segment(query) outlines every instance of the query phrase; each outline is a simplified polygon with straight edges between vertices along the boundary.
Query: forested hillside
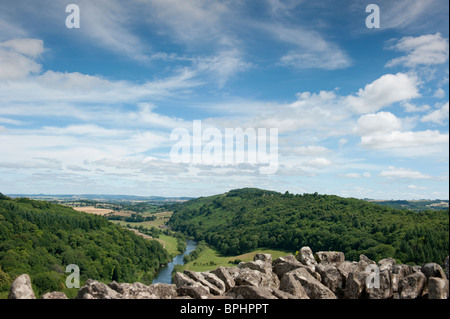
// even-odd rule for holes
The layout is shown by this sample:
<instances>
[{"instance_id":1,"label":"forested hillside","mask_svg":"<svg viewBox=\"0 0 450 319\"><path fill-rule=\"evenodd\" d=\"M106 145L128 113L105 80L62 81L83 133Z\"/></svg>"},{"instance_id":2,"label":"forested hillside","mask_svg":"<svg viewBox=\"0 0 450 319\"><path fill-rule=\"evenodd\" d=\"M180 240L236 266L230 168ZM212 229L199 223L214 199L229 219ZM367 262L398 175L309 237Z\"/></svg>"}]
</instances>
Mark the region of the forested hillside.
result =
<instances>
[{"instance_id":1,"label":"forested hillside","mask_svg":"<svg viewBox=\"0 0 450 319\"><path fill-rule=\"evenodd\" d=\"M131 282L140 281L149 284L162 263L166 263L169 257L159 242L152 240L147 240L110 222L103 217L75 211L71 208L42 201L37 201L24 198L10 199L0 193L0 294L8 289L13 279L20 274L26 273L30 275L38 294L48 291L63 290L66 277L70 273L65 273L65 267L70 264L76 264L80 267L81 282L90 278L109 282L113 280L120 282Z\"/></svg>"},{"instance_id":2,"label":"forested hillside","mask_svg":"<svg viewBox=\"0 0 450 319\"><path fill-rule=\"evenodd\" d=\"M313 251L333 250L345 252L347 260L357 260L362 253L376 261L388 257L393 257L404 263L442 262L449 252L449 210L415 212L389 208L362 200L328 195L311 194L295 195L288 193L284 194L256 189L232 190L225 194L196 199L174 206L174 213L170 221L172 229L181 231L197 240L204 240L215 247L222 253L228 255L238 255L261 247L294 251L304 246L310 246Z\"/></svg>"}]
</instances>

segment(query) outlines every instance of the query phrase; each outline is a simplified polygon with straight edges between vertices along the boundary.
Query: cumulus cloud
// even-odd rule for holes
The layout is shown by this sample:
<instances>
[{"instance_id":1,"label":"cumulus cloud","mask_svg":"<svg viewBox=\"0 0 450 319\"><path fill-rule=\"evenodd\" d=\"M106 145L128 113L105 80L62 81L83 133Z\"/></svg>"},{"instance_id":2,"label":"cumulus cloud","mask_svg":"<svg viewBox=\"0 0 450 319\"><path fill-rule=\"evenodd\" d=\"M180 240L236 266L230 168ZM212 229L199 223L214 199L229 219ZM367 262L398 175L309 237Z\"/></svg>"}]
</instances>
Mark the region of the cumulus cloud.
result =
<instances>
[{"instance_id":1,"label":"cumulus cloud","mask_svg":"<svg viewBox=\"0 0 450 319\"><path fill-rule=\"evenodd\" d=\"M449 101L442 106L436 110L422 117L421 120L423 122L430 122L438 124L443 125L448 121L449 117Z\"/></svg>"},{"instance_id":2,"label":"cumulus cloud","mask_svg":"<svg viewBox=\"0 0 450 319\"><path fill-rule=\"evenodd\" d=\"M419 82L417 77L403 73L398 73L396 74L387 74L382 76L378 79L364 87L364 89L360 89L356 95L351 95L345 98L344 103L355 112L360 114L374 112L398 102L407 101L420 96L418 88Z\"/></svg>"},{"instance_id":3,"label":"cumulus cloud","mask_svg":"<svg viewBox=\"0 0 450 319\"><path fill-rule=\"evenodd\" d=\"M449 58L449 42L448 38L443 38L439 32L435 34L432 34L415 37L404 37L399 40L395 40L388 44L388 48L397 50L406 53L405 56L393 59L386 63L386 67L392 67L400 65L412 68L422 65L436 65L446 63Z\"/></svg>"},{"instance_id":4,"label":"cumulus cloud","mask_svg":"<svg viewBox=\"0 0 450 319\"><path fill-rule=\"evenodd\" d=\"M356 134L364 135L368 135L376 133L386 132L390 132L402 129L402 121L393 114L389 112L381 112L374 114L367 114L360 117L354 130Z\"/></svg>"}]
</instances>

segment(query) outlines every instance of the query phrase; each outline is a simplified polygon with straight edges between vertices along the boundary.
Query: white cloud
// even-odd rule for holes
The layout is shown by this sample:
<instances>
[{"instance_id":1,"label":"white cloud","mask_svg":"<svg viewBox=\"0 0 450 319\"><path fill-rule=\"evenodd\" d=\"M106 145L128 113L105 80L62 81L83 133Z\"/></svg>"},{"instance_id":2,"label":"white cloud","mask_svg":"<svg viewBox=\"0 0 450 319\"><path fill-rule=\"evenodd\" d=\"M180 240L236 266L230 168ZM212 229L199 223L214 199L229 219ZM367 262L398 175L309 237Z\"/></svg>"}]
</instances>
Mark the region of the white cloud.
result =
<instances>
[{"instance_id":1,"label":"white cloud","mask_svg":"<svg viewBox=\"0 0 450 319\"><path fill-rule=\"evenodd\" d=\"M316 158L302 163L302 166L314 168L324 168L332 165L332 162L329 160L325 158Z\"/></svg>"},{"instance_id":2,"label":"white cloud","mask_svg":"<svg viewBox=\"0 0 450 319\"><path fill-rule=\"evenodd\" d=\"M223 25L223 17L230 13L229 9L223 2L200 0L192 0L188 1L182 0L151 0L144 2L148 5L149 13L149 21L155 25L160 33L167 34L181 42L188 45L192 45L206 43L229 46L233 42L232 37L226 35Z\"/></svg>"},{"instance_id":3,"label":"white cloud","mask_svg":"<svg viewBox=\"0 0 450 319\"><path fill-rule=\"evenodd\" d=\"M408 189L417 190L425 190L428 188L419 186L412 184L410 185L408 185Z\"/></svg>"},{"instance_id":4,"label":"white cloud","mask_svg":"<svg viewBox=\"0 0 450 319\"><path fill-rule=\"evenodd\" d=\"M426 174L421 173L417 171L412 170L403 168L398 168L391 166L386 170L381 172L379 176L385 177L391 179L434 179L434 177Z\"/></svg>"},{"instance_id":5,"label":"white cloud","mask_svg":"<svg viewBox=\"0 0 450 319\"><path fill-rule=\"evenodd\" d=\"M44 51L42 40L34 39L14 39L0 43L0 80L14 80L26 78L29 74L41 72L41 65L35 61Z\"/></svg>"},{"instance_id":6,"label":"white cloud","mask_svg":"<svg viewBox=\"0 0 450 319\"><path fill-rule=\"evenodd\" d=\"M375 133L386 132L388 133L402 128L402 121L393 114L389 112L381 112L374 114L367 114L360 117L354 130L355 134L366 135L370 135Z\"/></svg>"},{"instance_id":7,"label":"white cloud","mask_svg":"<svg viewBox=\"0 0 450 319\"><path fill-rule=\"evenodd\" d=\"M412 68L422 65L434 65L446 63L449 57L449 42L448 38L443 38L440 33L435 33L437 34L424 35L416 37L405 37L390 44L388 48L397 50L408 54L405 56L390 60L386 65L388 67L393 67L399 65L401 65Z\"/></svg>"},{"instance_id":8,"label":"white cloud","mask_svg":"<svg viewBox=\"0 0 450 319\"><path fill-rule=\"evenodd\" d=\"M438 88L435 92L433 96L437 98L444 98L446 96L446 92L441 88Z\"/></svg>"},{"instance_id":9,"label":"white cloud","mask_svg":"<svg viewBox=\"0 0 450 319\"><path fill-rule=\"evenodd\" d=\"M330 152L330 150L325 147L321 146L318 146L312 145L310 146L302 146L291 149L287 152L291 155L304 156L317 156L324 155Z\"/></svg>"},{"instance_id":10,"label":"white cloud","mask_svg":"<svg viewBox=\"0 0 450 319\"><path fill-rule=\"evenodd\" d=\"M292 67L302 69L316 68L330 70L340 69L348 67L352 64L350 57L337 45L331 42L326 40L317 32L302 28L295 29L279 25L272 24L268 24L260 28L265 29L279 40L295 46L295 48L280 58L281 64L288 67Z\"/></svg>"},{"instance_id":11,"label":"white cloud","mask_svg":"<svg viewBox=\"0 0 450 319\"><path fill-rule=\"evenodd\" d=\"M364 136L361 137L361 145L367 148L377 150L410 149L416 149L418 155L427 156L429 153L424 152L424 148L430 146L448 144L449 140L449 134L443 134L438 131L427 130L425 131L408 131L404 132L400 131L385 132ZM409 153L404 153L405 157Z\"/></svg>"},{"instance_id":12,"label":"white cloud","mask_svg":"<svg viewBox=\"0 0 450 319\"><path fill-rule=\"evenodd\" d=\"M371 173L367 172L361 173L363 174L353 172L352 173L340 174L339 176L346 178L358 179L363 178L369 178L371 177Z\"/></svg>"},{"instance_id":13,"label":"white cloud","mask_svg":"<svg viewBox=\"0 0 450 319\"><path fill-rule=\"evenodd\" d=\"M437 14L444 14L447 3L445 0L399 0L393 1L389 0L383 1L381 0L380 7L382 11L381 18L381 27L385 29L389 29L393 28L398 29L403 29L407 28L420 29L425 27L429 24L434 22L433 19L436 19ZM447 18L448 16L448 10L447 12Z\"/></svg>"},{"instance_id":14,"label":"white cloud","mask_svg":"<svg viewBox=\"0 0 450 319\"><path fill-rule=\"evenodd\" d=\"M425 104L426 105L417 106L411 103L407 102L402 102L401 104L404 108L405 112L410 113L423 112L427 111L431 108L429 105Z\"/></svg>"},{"instance_id":15,"label":"white cloud","mask_svg":"<svg viewBox=\"0 0 450 319\"><path fill-rule=\"evenodd\" d=\"M418 79L414 76L402 73L398 73L396 74L388 74L384 75L370 84L366 85L364 89L360 89L356 95L347 96L344 101L354 112L362 114L363 113L375 112L381 109L389 106L397 102L407 101L420 96L418 89Z\"/></svg>"},{"instance_id":16,"label":"white cloud","mask_svg":"<svg viewBox=\"0 0 450 319\"><path fill-rule=\"evenodd\" d=\"M443 125L446 123L449 118L449 102L448 102L443 105L443 106L436 110L422 117L421 121L424 122L430 122L438 124Z\"/></svg>"}]
</instances>

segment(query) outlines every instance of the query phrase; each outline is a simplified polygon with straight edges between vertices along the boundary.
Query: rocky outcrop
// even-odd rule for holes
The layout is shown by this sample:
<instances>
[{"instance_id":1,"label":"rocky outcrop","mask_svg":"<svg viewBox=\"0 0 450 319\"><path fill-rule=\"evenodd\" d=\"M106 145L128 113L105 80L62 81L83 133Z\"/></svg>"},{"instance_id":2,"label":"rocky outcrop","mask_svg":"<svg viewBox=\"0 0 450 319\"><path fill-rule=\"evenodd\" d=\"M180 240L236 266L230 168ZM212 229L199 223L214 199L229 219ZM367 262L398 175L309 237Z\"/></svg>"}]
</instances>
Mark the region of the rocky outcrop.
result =
<instances>
[{"instance_id":1,"label":"rocky outcrop","mask_svg":"<svg viewBox=\"0 0 450 319\"><path fill-rule=\"evenodd\" d=\"M30 277L26 274L23 274L18 277L13 281L9 294L8 299L36 299L36 297L33 291Z\"/></svg>"},{"instance_id":2,"label":"rocky outcrop","mask_svg":"<svg viewBox=\"0 0 450 319\"><path fill-rule=\"evenodd\" d=\"M242 262L236 267L219 267L212 271L201 272L185 271L174 275L173 284L159 284L145 285L138 282L133 284L112 282L107 284L90 279L78 290L77 299L277 299L444 299L449 298L448 256L444 262L445 271L437 263L428 263L422 266L411 266L397 263L392 257L381 260L377 263L364 255L360 256L359 261L346 261L343 252L317 252L315 255L309 247L303 247L296 256L290 255L273 260L270 254L256 254L252 262ZM10 299L35 299L29 275L21 275L14 281L9 295ZM53 292L42 295L42 299L68 299L64 293Z\"/></svg>"}]
</instances>

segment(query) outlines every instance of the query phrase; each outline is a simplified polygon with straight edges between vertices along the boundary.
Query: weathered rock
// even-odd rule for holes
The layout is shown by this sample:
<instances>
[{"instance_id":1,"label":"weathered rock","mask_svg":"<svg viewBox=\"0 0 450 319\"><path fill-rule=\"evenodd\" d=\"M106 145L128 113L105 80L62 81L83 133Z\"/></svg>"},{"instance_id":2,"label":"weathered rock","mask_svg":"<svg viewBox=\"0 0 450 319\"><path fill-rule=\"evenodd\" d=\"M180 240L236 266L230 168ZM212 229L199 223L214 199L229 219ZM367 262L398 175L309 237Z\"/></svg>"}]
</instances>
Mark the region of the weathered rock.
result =
<instances>
[{"instance_id":1,"label":"weathered rock","mask_svg":"<svg viewBox=\"0 0 450 319\"><path fill-rule=\"evenodd\" d=\"M341 263L345 261L345 257L344 253L340 252L330 251L323 252L325 251L321 251L316 253L315 256L318 263Z\"/></svg>"},{"instance_id":2,"label":"weathered rock","mask_svg":"<svg viewBox=\"0 0 450 319\"><path fill-rule=\"evenodd\" d=\"M397 264L396 263L395 259L388 257L390 258L387 258L383 259L378 262L379 271L381 272L385 270L388 270L392 272L393 266Z\"/></svg>"},{"instance_id":3,"label":"weathered rock","mask_svg":"<svg viewBox=\"0 0 450 319\"><path fill-rule=\"evenodd\" d=\"M85 285L80 288L76 297L76 299L121 299L121 294L107 286L106 284L96 281L97 280L88 279L85 284Z\"/></svg>"},{"instance_id":4,"label":"weathered rock","mask_svg":"<svg viewBox=\"0 0 450 319\"><path fill-rule=\"evenodd\" d=\"M344 261L346 262L336 264L335 266L336 268L342 276L343 278L343 285L345 288L345 284L348 277L349 273L356 271L357 271L358 267L358 263L356 262Z\"/></svg>"},{"instance_id":5,"label":"weathered rock","mask_svg":"<svg viewBox=\"0 0 450 319\"><path fill-rule=\"evenodd\" d=\"M430 277L428 281L428 298L431 299L447 299L449 296L449 280L436 277Z\"/></svg>"},{"instance_id":6,"label":"weathered rock","mask_svg":"<svg viewBox=\"0 0 450 319\"><path fill-rule=\"evenodd\" d=\"M292 273L286 273L281 279L279 288L280 290L288 293L293 295L298 299L310 299L308 295L301 284L300 283L295 277Z\"/></svg>"},{"instance_id":7,"label":"weathered rock","mask_svg":"<svg viewBox=\"0 0 450 319\"><path fill-rule=\"evenodd\" d=\"M361 271L366 271L368 265L376 265L376 262L371 260L366 256L362 254L361 253L360 258L358 264L358 270Z\"/></svg>"},{"instance_id":8,"label":"weathered rock","mask_svg":"<svg viewBox=\"0 0 450 319\"><path fill-rule=\"evenodd\" d=\"M436 263L428 263L424 265L423 265L421 269L422 272L427 278L434 277L445 279L446 279L446 276L441 266Z\"/></svg>"},{"instance_id":9,"label":"weathered rock","mask_svg":"<svg viewBox=\"0 0 450 319\"><path fill-rule=\"evenodd\" d=\"M322 264L322 263L316 266L316 271L320 274L321 278L321 282L327 287L337 296L342 296L345 283L345 279L342 275L334 265L335 264L326 264L328 263Z\"/></svg>"},{"instance_id":10,"label":"weathered rock","mask_svg":"<svg viewBox=\"0 0 450 319\"><path fill-rule=\"evenodd\" d=\"M215 275L220 279L222 280L225 286L225 291L228 291L235 286L235 282L233 276L228 272L227 268L221 266L210 272Z\"/></svg>"},{"instance_id":11,"label":"weathered rock","mask_svg":"<svg viewBox=\"0 0 450 319\"><path fill-rule=\"evenodd\" d=\"M402 264L397 264L393 266L391 276L391 284L392 290L394 294L394 298L398 299L399 297L397 293L397 295L395 294L399 291L398 286L400 281L413 273L414 273L413 267L408 265Z\"/></svg>"},{"instance_id":12,"label":"weathered rock","mask_svg":"<svg viewBox=\"0 0 450 319\"><path fill-rule=\"evenodd\" d=\"M10 290L8 297L8 299L36 299L36 297L32 289L31 279L30 278L28 274L22 274L15 279L12 284Z\"/></svg>"},{"instance_id":13,"label":"weathered rock","mask_svg":"<svg viewBox=\"0 0 450 319\"><path fill-rule=\"evenodd\" d=\"M286 273L298 268L301 268L306 267L303 264L295 259L293 260L286 260L287 261L283 262L280 261L276 263L274 262L273 268L273 272L277 275L280 280Z\"/></svg>"},{"instance_id":14,"label":"weathered rock","mask_svg":"<svg viewBox=\"0 0 450 319\"><path fill-rule=\"evenodd\" d=\"M172 299L177 297L177 294L176 285L173 284L157 283L149 286L150 290L150 292L156 296L156 299Z\"/></svg>"},{"instance_id":15,"label":"weathered rock","mask_svg":"<svg viewBox=\"0 0 450 319\"><path fill-rule=\"evenodd\" d=\"M415 272L400 281L398 286L399 290L399 295L400 299L415 299L421 297L427 281L426 277L423 273L419 272Z\"/></svg>"},{"instance_id":16,"label":"weathered rock","mask_svg":"<svg viewBox=\"0 0 450 319\"><path fill-rule=\"evenodd\" d=\"M254 261L258 261L259 260L270 265L272 264L272 256L271 254L257 253L254 257Z\"/></svg>"},{"instance_id":17,"label":"weathered rock","mask_svg":"<svg viewBox=\"0 0 450 319\"><path fill-rule=\"evenodd\" d=\"M157 296L151 291L150 287L138 282L132 284L128 283L118 283L114 281L107 285L110 288L121 294L120 298L127 299L157 299Z\"/></svg>"},{"instance_id":18,"label":"weathered rock","mask_svg":"<svg viewBox=\"0 0 450 319\"><path fill-rule=\"evenodd\" d=\"M300 262L292 255L288 255L286 256L280 257L274 260L272 263L273 266L279 263L291 262L295 263L296 262Z\"/></svg>"},{"instance_id":19,"label":"weathered rock","mask_svg":"<svg viewBox=\"0 0 450 319\"><path fill-rule=\"evenodd\" d=\"M279 284L279 279L275 274L271 274L263 273L259 271L248 268L242 268L239 273L239 274L235 279L236 286L247 285L245 286L266 287L277 288Z\"/></svg>"},{"instance_id":20,"label":"weathered rock","mask_svg":"<svg viewBox=\"0 0 450 319\"><path fill-rule=\"evenodd\" d=\"M65 293L61 292L48 292L41 296L41 299L68 299Z\"/></svg>"},{"instance_id":21,"label":"weathered rock","mask_svg":"<svg viewBox=\"0 0 450 319\"><path fill-rule=\"evenodd\" d=\"M335 295L329 288L324 285L310 274L306 269L302 268L298 268L288 273L293 275L295 279L299 281L302 286L310 299L336 299Z\"/></svg>"},{"instance_id":22,"label":"weathered rock","mask_svg":"<svg viewBox=\"0 0 450 319\"><path fill-rule=\"evenodd\" d=\"M300 249L297 256L296 257L298 261L307 266L313 266L317 265L317 263L315 259L312 251L310 247L306 246Z\"/></svg>"},{"instance_id":23,"label":"weathered rock","mask_svg":"<svg viewBox=\"0 0 450 319\"><path fill-rule=\"evenodd\" d=\"M205 278L201 273L185 270L183 273L191 279L198 283L199 284L207 288L208 288L209 292L214 295L221 295L223 291L214 285L212 284L207 280Z\"/></svg>"},{"instance_id":24,"label":"weathered rock","mask_svg":"<svg viewBox=\"0 0 450 319\"><path fill-rule=\"evenodd\" d=\"M194 299L207 299L211 296L208 289L205 287L198 284L199 285L191 286L181 286L177 287L177 293L178 297L190 297Z\"/></svg>"},{"instance_id":25,"label":"weathered rock","mask_svg":"<svg viewBox=\"0 0 450 319\"><path fill-rule=\"evenodd\" d=\"M393 293L391 283L391 273L389 269L384 269L378 273L379 278L376 280L374 279L372 285L368 285L367 282L365 288L369 299L388 299L392 297ZM376 286L375 284L376 281Z\"/></svg>"},{"instance_id":26,"label":"weathered rock","mask_svg":"<svg viewBox=\"0 0 450 319\"><path fill-rule=\"evenodd\" d=\"M177 272L173 278L173 282L177 288L177 292L178 296L189 296L195 298L194 296L207 296L211 294L209 288L204 286L198 282L189 277L183 273ZM187 289L189 288L200 288L198 289ZM180 290L179 288L184 288Z\"/></svg>"},{"instance_id":27,"label":"weathered rock","mask_svg":"<svg viewBox=\"0 0 450 319\"><path fill-rule=\"evenodd\" d=\"M271 290L272 295L276 297L278 299L299 299L299 298L289 293L276 288L270 288Z\"/></svg>"},{"instance_id":28,"label":"weathered rock","mask_svg":"<svg viewBox=\"0 0 450 319\"><path fill-rule=\"evenodd\" d=\"M357 272L353 272L349 273L346 282L346 284L344 292L344 298L347 299L358 299L362 298L365 293L366 281L367 277L371 274L369 272L365 271L355 271Z\"/></svg>"},{"instance_id":29,"label":"weathered rock","mask_svg":"<svg viewBox=\"0 0 450 319\"><path fill-rule=\"evenodd\" d=\"M236 286L231 289L228 293L227 295L232 297L235 299L277 299L277 297L272 294L272 290L268 287L259 287L243 285L241 286Z\"/></svg>"},{"instance_id":30,"label":"weathered rock","mask_svg":"<svg viewBox=\"0 0 450 319\"><path fill-rule=\"evenodd\" d=\"M226 292L226 287L224 281L219 278L218 276L211 272L203 272L201 273L205 280L207 281L214 286L220 291L219 295L221 295Z\"/></svg>"},{"instance_id":31,"label":"weathered rock","mask_svg":"<svg viewBox=\"0 0 450 319\"><path fill-rule=\"evenodd\" d=\"M272 269L271 264L264 262L261 260L256 260L258 261L247 262L243 262L239 264L239 268L244 269L242 268L247 268L251 269L267 274L272 273Z\"/></svg>"}]
</instances>

